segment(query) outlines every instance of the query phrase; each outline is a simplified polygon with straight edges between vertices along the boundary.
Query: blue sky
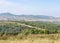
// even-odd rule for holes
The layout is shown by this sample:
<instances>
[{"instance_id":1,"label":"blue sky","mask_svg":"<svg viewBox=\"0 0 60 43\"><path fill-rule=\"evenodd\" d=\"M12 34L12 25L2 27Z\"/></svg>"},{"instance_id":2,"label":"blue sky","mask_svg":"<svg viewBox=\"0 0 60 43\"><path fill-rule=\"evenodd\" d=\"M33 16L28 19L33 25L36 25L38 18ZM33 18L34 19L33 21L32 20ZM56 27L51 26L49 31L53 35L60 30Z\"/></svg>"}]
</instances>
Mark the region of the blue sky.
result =
<instances>
[{"instance_id":1,"label":"blue sky","mask_svg":"<svg viewBox=\"0 0 60 43\"><path fill-rule=\"evenodd\" d=\"M33 15L31 14L36 15L46 15L51 16L60 17L60 0L0 0L0 13L10 12L11 13L20 15L18 14L27 14L28 15L30 14Z\"/></svg>"}]
</instances>

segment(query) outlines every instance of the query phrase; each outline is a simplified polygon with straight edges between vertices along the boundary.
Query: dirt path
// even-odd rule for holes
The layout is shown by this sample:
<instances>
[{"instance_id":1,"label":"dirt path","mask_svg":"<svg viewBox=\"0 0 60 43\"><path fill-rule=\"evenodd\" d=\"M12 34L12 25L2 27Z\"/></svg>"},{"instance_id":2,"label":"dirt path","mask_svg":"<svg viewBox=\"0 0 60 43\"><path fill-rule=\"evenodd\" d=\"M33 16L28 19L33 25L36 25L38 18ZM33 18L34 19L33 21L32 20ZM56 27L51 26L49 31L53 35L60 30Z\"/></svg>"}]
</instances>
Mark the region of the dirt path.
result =
<instances>
[{"instance_id":1,"label":"dirt path","mask_svg":"<svg viewBox=\"0 0 60 43\"><path fill-rule=\"evenodd\" d=\"M18 23L19 25L24 26L31 28L39 29L43 30L47 30L45 29L44 29L37 27L32 26L20 23Z\"/></svg>"}]
</instances>

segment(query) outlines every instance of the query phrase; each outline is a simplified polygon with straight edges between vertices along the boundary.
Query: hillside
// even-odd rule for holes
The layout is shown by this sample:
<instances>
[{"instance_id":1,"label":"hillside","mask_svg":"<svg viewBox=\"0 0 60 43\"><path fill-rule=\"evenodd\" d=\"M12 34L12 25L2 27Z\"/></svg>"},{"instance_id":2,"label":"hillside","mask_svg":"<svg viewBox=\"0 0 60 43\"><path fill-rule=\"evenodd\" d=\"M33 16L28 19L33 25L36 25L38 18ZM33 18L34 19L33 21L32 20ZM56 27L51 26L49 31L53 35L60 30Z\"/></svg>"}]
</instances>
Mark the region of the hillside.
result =
<instances>
[{"instance_id":1,"label":"hillside","mask_svg":"<svg viewBox=\"0 0 60 43\"><path fill-rule=\"evenodd\" d=\"M60 33L60 24L49 23L45 22L31 22L19 21L2 21L4 22L0 22L0 35L16 35L22 33L26 35L29 34L51 34Z\"/></svg>"},{"instance_id":2,"label":"hillside","mask_svg":"<svg viewBox=\"0 0 60 43\"><path fill-rule=\"evenodd\" d=\"M0 43L18 43L16 42L21 43L56 43L54 42L58 43L58 40L60 43L60 24L56 24L48 22L41 22L35 21L31 22L23 21L3 21L1 22L0 20Z\"/></svg>"},{"instance_id":3,"label":"hillside","mask_svg":"<svg viewBox=\"0 0 60 43\"><path fill-rule=\"evenodd\" d=\"M0 16L0 20L24 20L29 21L27 20L36 21L40 21L41 19L44 20L46 19L47 20L51 19L49 20L56 19L55 17L42 15L16 15L9 13L1 13Z\"/></svg>"}]
</instances>

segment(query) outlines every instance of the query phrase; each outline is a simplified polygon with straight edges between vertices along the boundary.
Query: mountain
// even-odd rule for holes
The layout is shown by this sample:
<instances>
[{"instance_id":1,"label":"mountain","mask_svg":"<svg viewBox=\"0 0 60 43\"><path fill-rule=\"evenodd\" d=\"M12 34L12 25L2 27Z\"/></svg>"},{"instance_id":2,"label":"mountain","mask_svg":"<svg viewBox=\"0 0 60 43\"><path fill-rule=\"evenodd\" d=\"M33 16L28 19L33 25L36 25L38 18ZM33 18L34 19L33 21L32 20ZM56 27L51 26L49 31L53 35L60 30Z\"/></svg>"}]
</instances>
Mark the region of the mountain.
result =
<instances>
[{"instance_id":1,"label":"mountain","mask_svg":"<svg viewBox=\"0 0 60 43\"><path fill-rule=\"evenodd\" d=\"M13 14L9 13L1 13L0 16L13 16Z\"/></svg>"},{"instance_id":2,"label":"mountain","mask_svg":"<svg viewBox=\"0 0 60 43\"><path fill-rule=\"evenodd\" d=\"M20 20L33 21L40 21L44 20L42 21L49 20L56 20L57 18L51 16L41 15L16 15L9 13L0 13L0 20Z\"/></svg>"}]
</instances>

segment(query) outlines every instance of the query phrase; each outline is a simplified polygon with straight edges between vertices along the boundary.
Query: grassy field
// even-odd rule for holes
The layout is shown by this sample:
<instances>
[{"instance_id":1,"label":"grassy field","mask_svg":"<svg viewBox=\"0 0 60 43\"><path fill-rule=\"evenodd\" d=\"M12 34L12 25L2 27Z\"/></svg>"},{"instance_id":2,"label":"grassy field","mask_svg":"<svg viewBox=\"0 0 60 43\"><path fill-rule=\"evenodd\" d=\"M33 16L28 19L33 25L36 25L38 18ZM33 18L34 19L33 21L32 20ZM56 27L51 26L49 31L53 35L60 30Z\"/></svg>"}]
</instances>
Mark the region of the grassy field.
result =
<instances>
[{"instance_id":1,"label":"grassy field","mask_svg":"<svg viewBox=\"0 0 60 43\"><path fill-rule=\"evenodd\" d=\"M60 43L60 34L48 34L50 35L46 34L40 34L42 35L38 34L40 35L32 35L24 36L24 37L19 35L13 38L14 37L11 37L6 40L0 40L0 43Z\"/></svg>"}]
</instances>

